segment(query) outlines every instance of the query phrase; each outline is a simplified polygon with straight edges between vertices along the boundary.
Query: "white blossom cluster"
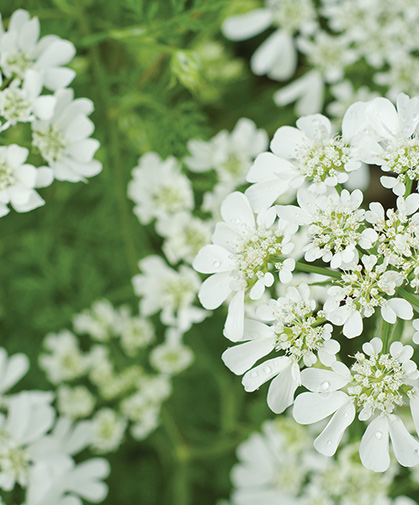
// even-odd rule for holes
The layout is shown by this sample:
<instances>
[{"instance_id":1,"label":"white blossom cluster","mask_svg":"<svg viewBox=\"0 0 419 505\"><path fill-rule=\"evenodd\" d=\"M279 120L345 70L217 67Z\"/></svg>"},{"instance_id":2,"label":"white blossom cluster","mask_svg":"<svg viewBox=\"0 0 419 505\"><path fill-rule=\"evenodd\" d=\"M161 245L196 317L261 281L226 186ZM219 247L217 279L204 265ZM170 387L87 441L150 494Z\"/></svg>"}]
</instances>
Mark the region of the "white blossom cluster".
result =
<instances>
[{"instance_id":1,"label":"white blossom cluster","mask_svg":"<svg viewBox=\"0 0 419 505\"><path fill-rule=\"evenodd\" d=\"M227 39L238 41L249 39L270 29L271 33L253 53L250 63L252 72L257 75L265 75L276 81L291 81L273 94L276 105L284 105L296 102L297 115L317 113L322 110L326 92L331 92L335 101L329 105L329 114L340 119L347 108L354 101L372 99L383 86L389 98L394 100L401 91L415 96L419 91L417 82L418 66L416 55L419 46L415 35L419 14L418 6L414 0L407 0L395 3L390 0L350 0L343 2L339 0L321 0L319 4L311 0L263 0L260 7L245 13L228 17L223 21L222 32ZM303 58L307 69L305 74L296 76L298 58ZM353 82L354 71L363 76L363 86L354 89Z\"/></svg>"},{"instance_id":2,"label":"white blossom cluster","mask_svg":"<svg viewBox=\"0 0 419 505\"><path fill-rule=\"evenodd\" d=\"M313 445L320 453L330 457L335 453L347 428L354 422L360 422L363 435L359 445L360 458L364 466L380 473L390 467L389 437L396 460L404 467L419 465L419 373L413 357L414 349L408 342L418 343L418 332L411 331L402 338L404 321L413 321L414 330L419 328L414 312L419 309L419 204L417 163L415 153L419 130L419 99L399 94L396 107L387 99L378 97L369 102L357 102L350 106L342 121L342 135L332 136L329 119L319 114L300 117L296 128L284 126L277 130L270 145L272 151L259 154L246 177L251 184L244 194L235 190L221 204L222 221L216 225L211 244L203 246L192 264L199 273L211 274L201 285L198 297L205 308L212 310L228 301L224 335L236 345L224 351L223 361L236 375L243 375L242 383L246 391L254 391L270 380L267 402L272 411L279 414L292 405L294 419L305 426L327 419ZM351 174L359 174L365 164L376 164L385 174L381 178L384 193L390 188L397 197L396 206L386 210L378 201L363 206L363 194L358 188L351 192L344 188ZM285 196L296 201L294 205L279 203ZM306 272L305 280L292 279L297 272Z\"/></svg>"},{"instance_id":3,"label":"white blossom cluster","mask_svg":"<svg viewBox=\"0 0 419 505\"><path fill-rule=\"evenodd\" d=\"M104 500L109 489L103 481L110 473L109 463L103 458L93 458L77 463L74 458L89 445L93 436L92 423L88 421L73 422L68 416L57 417L56 409L51 405L54 398L54 393L43 391L22 391L11 394L7 392L25 375L29 368L28 358L23 354L16 354L9 357L4 349L0 347L0 392L1 396L0 421L0 486L2 498L9 504L17 496L22 496L22 505L82 505L82 499L97 503Z\"/></svg>"},{"instance_id":4,"label":"white blossom cluster","mask_svg":"<svg viewBox=\"0 0 419 505\"><path fill-rule=\"evenodd\" d=\"M247 505L251 503L306 505L368 505L372 503L380 505L415 505L416 501L404 496L393 499L389 497L393 482L398 480L394 466L386 474L377 474L365 469L357 457L356 445L351 444L340 450L334 461L322 459L311 449L308 433L300 426L293 423L291 419L285 417L275 421L266 421L263 426L261 432L255 432L237 448L238 463L233 467L231 474L233 490L229 505Z\"/></svg>"},{"instance_id":5,"label":"white blossom cluster","mask_svg":"<svg viewBox=\"0 0 419 505\"><path fill-rule=\"evenodd\" d=\"M167 329L167 345L174 353L177 348L181 349L183 336L193 325L204 320L209 314L199 306L197 296L202 281L190 265L198 252L209 240L219 214L219 205L226 195L246 182L246 174L257 155L267 148L268 138L266 132L257 128L253 121L241 117L231 133L223 129L208 141L193 139L188 142L189 153L182 161L171 157L163 161L157 153L151 152L144 154L132 173L133 177L128 186L128 195L135 203L133 211L143 225L153 223L157 234L163 239L162 248L165 258L153 253L139 261L140 274L136 275L132 280L135 293L140 297L139 309L141 314L147 317L159 314L160 321ZM270 223L257 240L262 240L261 247L267 247L268 243L277 248L289 250L292 244L284 244L280 231L270 232ZM193 183L198 176L203 177L204 189ZM202 199L202 205L197 209L194 203ZM283 275L292 266L287 262ZM185 167L194 174L187 175ZM257 231L249 229L249 236ZM244 257L242 269L246 269ZM179 361L183 360L179 351Z\"/></svg>"},{"instance_id":6,"label":"white blossom cluster","mask_svg":"<svg viewBox=\"0 0 419 505\"><path fill-rule=\"evenodd\" d=\"M129 308L124 306L117 309L107 300L101 300L94 303L90 309L73 316L73 331L66 330L45 336L44 347L47 352L40 355L40 365L52 383L57 386L57 409L61 414L73 419L91 418L92 432L91 446L96 452L105 453L118 450L129 426L132 437L138 440L144 439L158 426L161 406L171 393L171 376L181 371L189 365L193 358L191 350L169 334L163 344L156 344L155 329L149 320L141 316L132 316Z\"/></svg>"},{"instance_id":7,"label":"white blossom cluster","mask_svg":"<svg viewBox=\"0 0 419 505\"><path fill-rule=\"evenodd\" d=\"M74 91L68 87L75 76L75 71L65 66L70 63L76 53L73 44L54 35L48 35L40 38L40 25L37 17L31 18L27 11L19 9L12 14L5 30L0 22L0 132L2 139L0 150L0 218L10 211L9 205L18 212L30 211L46 203L35 189L50 186L54 179L73 182L84 181L89 177L97 175L102 169L101 163L92 158L99 147L99 141L90 138L95 126L88 117L93 111L93 102L86 98L74 98ZM31 137L27 138L25 123L30 125ZM31 147L23 147L14 142L20 142Z\"/></svg>"}]
</instances>

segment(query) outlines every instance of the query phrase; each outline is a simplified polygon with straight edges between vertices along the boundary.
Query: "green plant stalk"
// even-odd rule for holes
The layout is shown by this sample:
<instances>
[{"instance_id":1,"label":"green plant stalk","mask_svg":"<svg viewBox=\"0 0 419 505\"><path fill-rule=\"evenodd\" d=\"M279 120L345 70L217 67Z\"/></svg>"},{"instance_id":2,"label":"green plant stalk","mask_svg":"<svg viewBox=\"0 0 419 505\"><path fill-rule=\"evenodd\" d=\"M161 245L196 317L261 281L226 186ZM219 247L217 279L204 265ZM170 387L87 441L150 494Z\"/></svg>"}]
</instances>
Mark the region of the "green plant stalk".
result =
<instances>
[{"instance_id":1,"label":"green plant stalk","mask_svg":"<svg viewBox=\"0 0 419 505\"><path fill-rule=\"evenodd\" d=\"M296 270L302 272L310 273L314 273L330 277L331 278L340 279L341 277L341 273L326 268L320 267L315 266L300 262L296 262L295 269Z\"/></svg>"}]
</instances>

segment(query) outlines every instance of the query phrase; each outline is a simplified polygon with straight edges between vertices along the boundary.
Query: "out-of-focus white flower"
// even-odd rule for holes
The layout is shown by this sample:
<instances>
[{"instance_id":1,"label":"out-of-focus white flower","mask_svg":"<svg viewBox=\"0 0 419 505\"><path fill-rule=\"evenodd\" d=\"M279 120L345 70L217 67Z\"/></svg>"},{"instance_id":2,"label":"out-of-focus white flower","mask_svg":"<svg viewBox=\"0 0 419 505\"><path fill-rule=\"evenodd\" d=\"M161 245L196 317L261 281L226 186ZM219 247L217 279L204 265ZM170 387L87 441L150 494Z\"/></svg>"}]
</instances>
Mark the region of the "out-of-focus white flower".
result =
<instances>
[{"instance_id":1,"label":"out-of-focus white flower","mask_svg":"<svg viewBox=\"0 0 419 505\"><path fill-rule=\"evenodd\" d=\"M94 450L101 453L106 453L116 451L121 445L124 434L126 429L127 423L126 419L117 414L115 410L106 407L99 410L92 418L92 440L91 445Z\"/></svg>"},{"instance_id":2,"label":"out-of-focus white flower","mask_svg":"<svg viewBox=\"0 0 419 505\"><path fill-rule=\"evenodd\" d=\"M161 321L168 326L174 326L182 332L189 330L193 323L201 322L208 314L203 310L193 305L201 283L197 274L190 268L184 265L177 270L170 268L159 255L150 255L139 262L139 268L143 272L132 279L135 293L141 297L140 304L140 313L147 317L161 310Z\"/></svg>"},{"instance_id":3,"label":"out-of-focus white flower","mask_svg":"<svg viewBox=\"0 0 419 505\"><path fill-rule=\"evenodd\" d=\"M23 80L26 70L35 70L41 75L43 85L51 90L67 87L75 76L75 71L64 66L72 60L75 54L75 48L73 44L54 35L45 36L39 39L40 31L39 21L37 17L31 18L27 11L19 9L12 14L6 31L0 26L0 66L3 73L6 77L16 77Z\"/></svg>"},{"instance_id":4,"label":"out-of-focus white flower","mask_svg":"<svg viewBox=\"0 0 419 505\"><path fill-rule=\"evenodd\" d=\"M179 164L175 158L170 157L163 161L158 154L149 151L140 158L138 166L133 169L132 174L133 177L128 186L128 197L136 203L133 211L138 218L143 224L147 224L153 219L159 219L176 214L183 211L191 211L194 205L194 198L190 181L186 176L181 173Z\"/></svg>"},{"instance_id":5,"label":"out-of-focus white flower","mask_svg":"<svg viewBox=\"0 0 419 505\"><path fill-rule=\"evenodd\" d=\"M277 28L261 45L253 55L251 59L251 69L257 75L267 74L271 78L277 80L287 80L294 74L297 64L297 55L293 39L293 35L298 32L305 33L312 33L317 27L314 7L311 0L266 0L264 8L256 9L245 14L229 17L224 21L222 29L224 35L231 40L244 40L259 34L271 26Z\"/></svg>"},{"instance_id":6,"label":"out-of-focus white flower","mask_svg":"<svg viewBox=\"0 0 419 505\"><path fill-rule=\"evenodd\" d=\"M108 341L119 325L119 321L121 316L118 312L108 300L100 300L93 303L92 307L73 317L73 326L75 331L80 334L87 334L97 341Z\"/></svg>"},{"instance_id":7,"label":"out-of-focus white flower","mask_svg":"<svg viewBox=\"0 0 419 505\"><path fill-rule=\"evenodd\" d=\"M84 418L89 416L93 411L95 403L95 398L92 394L86 387L82 385L71 387L64 385L60 385L57 390L57 399L58 409L61 414L68 416L73 419Z\"/></svg>"},{"instance_id":8,"label":"out-of-focus white flower","mask_svg":"<svg viewBox=\"0 0 419 505\"><path fill-rule=\"evenodd\" d=\"M37 147L41 154L53 171L55 179L73 182L83 181L87 178L97 175L102 169L102 163L92 158L100 145L98 141L89 137L94 132L94 124L87 116L93 112L93 102L86 98L80 98L74 99L74 93L72 89L63 89L55 92L56 102L52 116L48 119L35 119L32 123L33 146Z\"/></svg>"},{"instance_id":9,"label":"out-of-focus white flower","mask_svg":"<svg viewBox=\"0 0 419 505\"><path fill-rule=\"evenodd\" d=\"M162 374L174 375L181 372L190 366L194 358L193 351L182 343L182 335L177 330L169 328L166 333L166 338L164 343L154 347L150 354L150 362L155 369Z\"/></svg>"},{"instance_id":10,"label":"out-of-focus white flower","mask_svg":"<svg viewBox=\"0 0 419 505\"><path fill-rule=\"evenodd\" d=\"M8 203L18 212L27 212L36 208L46 203L35 190L36 187L44 187L49 185L53 181L51 170L45 167L36 168L32 165L25 163L29 153L28 149L19 146L15 144L0 147L0 218L9 212Z\"/></svg>"},{"instance_id":11,"label":"out-of-focus white flower","mask_svg":"<svg viewBox=\"0 0 419 505\"><path fill-rule=\"evenodd\" d=\"M44 341L44 346L51 354L41 354L39 360L40 366L47 373L49 380L55 384L68 380L71 380L82 376L87 372L88 364L88 360L83 354L79 347L79 342L76 336L69 331L64 330L56 334L51 334L47 335Z\"/></svg>"}]
</instances>

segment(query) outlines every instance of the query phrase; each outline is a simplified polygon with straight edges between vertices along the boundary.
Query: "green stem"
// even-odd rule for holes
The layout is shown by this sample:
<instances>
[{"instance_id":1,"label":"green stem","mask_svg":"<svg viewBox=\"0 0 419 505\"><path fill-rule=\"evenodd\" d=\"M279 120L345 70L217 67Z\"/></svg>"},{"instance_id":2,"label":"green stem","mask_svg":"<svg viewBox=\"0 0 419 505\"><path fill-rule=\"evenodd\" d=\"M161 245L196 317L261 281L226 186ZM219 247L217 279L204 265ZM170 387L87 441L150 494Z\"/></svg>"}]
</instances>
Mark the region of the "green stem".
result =
<instances>
[{"instance_id":1,"label":"green stem","mask_svg":"<svg viewBox=\"0 0 419 505\"><path fill-rule=\"evenodd\" d=\"M341 273L323 267L319 267L300 262L296 262L295 269L296 270L302 272L310 273L314 273L326 276L337 279L341 279Z\"/></svg>"},{"instance_id":2,"label":"green stem","mask_svg":"<svg viewBox=\"0 0 419 505\"><path fill-rule=\"evenodd\" d=\"M406 189L405 190L404 198L408 198L406 197L410 195L412 189L413 181L412 179L408 179L408 180L405 184Z\"/></svg>"},{"instance_id":3,"label":"green stem","mask_svg":"<svg viewBox=\"0 0 419 505\"><path fill-rule=\"evenodd\" d=\"M397 293L403 297L404 299L410 303L415 307L419 309L419 299L411 293L406 290L403 288L399 288L397 291Z\"/></svg>"},{"instance_id":4,"label":"green stem","mask_svg":"<svg viewBox=\"0 0 419 505\"><path fill-rule=\"evenodd\" d=\"M393 329L393 325L383 320L382 319L381 326L381 338L383 342L383 353L388 353L389 349L389 345L391 341L391 334Z\"/></svg>"}]
</instances>

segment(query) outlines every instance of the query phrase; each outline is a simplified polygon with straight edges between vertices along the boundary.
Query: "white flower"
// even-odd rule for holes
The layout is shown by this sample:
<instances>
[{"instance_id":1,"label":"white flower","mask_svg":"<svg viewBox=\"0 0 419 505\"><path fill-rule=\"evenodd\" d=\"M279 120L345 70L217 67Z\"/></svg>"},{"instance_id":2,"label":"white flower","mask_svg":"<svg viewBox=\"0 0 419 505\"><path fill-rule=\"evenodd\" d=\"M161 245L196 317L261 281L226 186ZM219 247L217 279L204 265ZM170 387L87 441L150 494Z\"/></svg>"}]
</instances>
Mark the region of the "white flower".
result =
<instances>
[{"instance_id":1,"label":"white flower","mask_svg":"<svg viewBox=\"0 0 419 505\"><path fill-rule=\"evenodd\" d=\"M332 418L314 443L315 448L322 454L329 456L334 454L346 429L352 422L358 409L359 419L364 421L376 416L368 426L360 443L360 455L362 463L368 468L375 471L384 471L389 467L390 461L388 449L388 434L390 433L396 458L402 466L413 466L419 463L419 443L409 434L400 418L393 413L397 406L402 406L406 399L412 398L415 389L409 383L419 376L415 363L409 359L413 353L411 346L404 346L399 342L392 342L389 353L382 352L383 344L379 338L375 338L362 346L363 353L359 352L354 356L356 360L350 371L343 363L337 362L332 365L333 371L323 370L313 368L305 370L301 373L302 384L311 392L301 394L295 399L293 415L297 422L304 424L311 424L326 418L333 414ZM411 403L412 412L418 412ZM341 391L344 387L347 392Z\"/></svg>"},{"instance_id":2,"label":"white flower","mask_svg":"<svg viewBox=\"0 0 419 505\"><path fill-rule=\"evenodd\" d=\"M222 356L224 362L234 373L239 374L246 372L242 381L246 391L254 391L267 381L274 378L269 388L267 397L268 405L275 413L280 413L292 404L295 391L301 384L300 373L300 366L312 366L317 360L317 353L322 364L329 367L335 360L335 354L341 349L337 341L331 339L332 328L330 324L321 325L321 320L313 314L316 305L314 300L310 299L310 290L306 284L302 284L297 288L289 287L284 297L277 300L270 300L267 305L260 305L256 312L260 319L271 322L271 326L255 321L245 320L243 340L247 341L227 349ZM270 359L252 368L257 361L275 350L284 352L283 356Z\"/></svg>"},{"instance_id":3,"label":"white flower","mask_svg":"<svg viewBox=\"0 0 419 505\"><path fill-rule=\"evenodd\" d=\"M413 316L413 309L409 302L402 298L394 297L396 287L401 286L404 277L398 272L393 270L388 270L388 266L385 262L378 264L378 258L374 255L364 255L361 260L363 262L343 273L340 279L336 281L338 285L330 287L328 291L329 298L324 305L324 309L327 319L334 324L339 326L343 325L343 333L348 339L361 335L363 328L362 317L369 317L373 315L377 307L381 307L381 315L386 322L394 324L397 317L409 321Z\"/></svg>"},{"instance_id":4,"label":"white flower","mask_svg":"<svg viewBox=\"0 0 419 505\"><path fill-rule=\"evenodd\" d=\"M116 411L110 408L103 408L98 411L92 419L92 438L91 445L94 450L101 453L107 453L115 451L121 446L122 441L127 425L127 421L116 413Z\"/></svg>"},{"instance_id":5,"label":"white flower","mask_svg":"<svg viewBox=\"0 0 419 505\"><path fill-rule=\"evenodd\" d=\"M97 160L92 159L100 145L98 141L89 137L94 130L94 123L87 117L93 110L93 102L86 98L80 98L74 99L74 93L72 89L63 89L55 92L56 103L52 117L47 120L36 119L32 123L33 146L36 146L52 170L56 179L73 182L84 181L88 177L94 176L101 172L103 165Z\"/></svg>"},{"instance_id":6,"label":"white flower","mask_svg":"<svg viewBox=\"0 0 419 505\"><path fill-rule=\"evenodd\" d=\"M19 122L31 122L36 118L48 120L52 116L56 101L55 97L50 95L44 95L40 96L42 89L42 80L40 74L32 70L28 70L24 76L23 83L16 79L11 82L3 91L0 91L0 114L7 121L1 128L2 131Z\"/></svg>"},{"instance_id":7,"label":"white flower","mask_svg":"<svg viewBox=\"0 0 419 505\"><path fill-rule=\"evenodd\" d=\"M293 245L290 241L290 234L295 231L295 227L284 227L280 221L275 224L275 209L259 215L256 221L248 199L242 193L234 192L225 199L221 207L221 213L225 222L218 223L212 238L213 244L204 246L197 255L193 263L194 269L201 273L214 274L204 281L199 291L199 298L203 306L208 309L217 308L233 293L224 330L225 336L234 341L241 339L243 331L244 307L244 296L248 293L251 299L258 300L263 294L266 286L271 286L275 280L271 270L273 266L278 270L281 282L289 282L296 262L290 258L285 259L284 255L292 251Z\"/></svg>"},{"instance_id":8,"label":"white flower","mask_svg":"<svg viewBox=\"0 0 419 505\"><path fill-rule=\"evenodd\" d=\"M0 395L2 395L14 386L27 372L29 368L29 361L26 355L21 353L14 354L13 356L8 357L7 351L3 348L0 347Z\"/></svg>"},{"instance_id":9,"label":"white flower","mask_svg":"<svg viewBox=\"0 0 419 505\"><path fill-rule=\"evenodd\" d=\"M95 302L94 302L91 308L73 316L73 326L75 331L80 334L88 334L93 339L99 341L108 341L116 331L119 324L120 315L118 312L108 300L100 300Z\"/></svg>"},{"instance_id":10,"label":"white flower","mask_svg":"<svg viewBox=\"0 0 419 505\"><path fill-rule=\"evenodd\" d=\"M150 362L155 369L162 374L173 375L177 374L188 368L194 359L194 354L192 350L181 342L182 335L175 329L174 330L169 328L166 333L166 338L164 343L154 347L150 354Z\"/></svg>"},{"instance_id":11,"label":"white flower","mask_svg":"<svg viewBox=\"0 0 419 505\"><path fill-rule=\"evenodd\" d=\"M95 399L93 395L86 387L82 385L71 387L64 385L60 385L57 390L57 399L58 411L62 414L70 417L73 419L88 417L93 411L95 403Z\"/></svg>"},{"instance_id":12,"label":"white flower","mask_svg":"<svg viewBox=\"0 0 419 505\"><path fill-rule=\"evenodd\" d=\"M407 182L419 179L417 168L419 164L419 138L416 132L419 121L419 97L409 98L406 94L400 94L397 98L397 110L391 102L384 98L377 98L373 100L365 107L364 114L370 128L370 134L364 137L360 144L360 157L364 162L381 166L382 170L386 172L395 172L396 178L387 175L380 178L384 187L392 189L396 195L404 195Z\"/></svg>"},{"instance_id":13,"label":"white flower","mask_svg":"<svg viewBox=\"0 0 419 505\"><path fill-rule=\"evenodd\" d=\"M362 230L365 225L364 221L365 211L359 208L362 202L363 196L361 190L356 190L351 193L344 189L340 196L336 191L326 195L316 195L310 191L300 188L297 195L299 207L293 206L277 206L277 212L280 217L299 225L307 225L308 244L303 248L305 261L312 262L321 257L325 262L330 262L330 267L347 269L350 265L355 266L358 262L357 246L367 249L371 248L377 239L377 233L369 228Z\"/></svg>"},{"instance_id":14,"label":"white flower","mask_svg":"<svg viewBox=\"0 0 419 505\"><path fill-rule=\"evenodd\" d=\"M143 273L135 276L132 280L135 293L141 297L140 306L140 313L145 316L152 315L161 310L161 320L165 325L177 327L182 332L189 330L193 323L201 322L208 314L200 308L193 306L201 283L197 274L190 268L183 265L177 270L170 268L159 255L150 255L139 262L139 268Z\"/></svg>"},{"instance_id":15,"label":"white flower","mask_svg":"<svg viewBox=\"0 0 419 505\"><path fill-rule=\"evenodd\" d=\"M182 212L169 216L162 217L156 224L157 233L166 239L163 245L162 249L166 257L171 264L175 264L181 261L191 264L198 251L206 244L210 241L212 227L208 222L192 216L189 212Z\"/></svg>"},{"instance_id":16,"label":"white flower","mask_svg":"<svg viewBox=\"0 0 419 505\"><path fill-rule=\"evenodd\" d=\"M26 71L32 69L40 73L44 87L54 90L68 86L75 76L74 70L62 66L72 61L75 54L75 49L73 44L54 35L49 35L39 39L40 29L38 17L31 18L27 11L20 9L12 13L6 33L1 26L0 43L0 66L3 73L6 77L16 77L23 79Z\"/></svg>"},{"instance_id":17,"label":"white flower","mask_svg":"<svg viewBox=\"0 0 419 505\"><path fill-rule=\"evenodd\" d=\"M155 338L155 333L154 328L148 320L142 317L128 317L123 319L119 333L120 333L120 341L123 351L130 357L135 357L139 352L139 350L144 348L150 344Z\"/></svg>"},{"instance_id":18,"label":"white flower","mask_svg":"<svg viewBox=\"0 0 419 505\"><path fill-rule=\"evenodd\" d=\"M43 167L37 169L32 165L25 163L29 153L28 149L19 146L15 144L0 147L0 218L9 212L8 203L18 212L27 212L36 208L46 203L35 190L36 187L44 187L49 185L52 181L52 174L50 169Z\"/></svg>"},{"instance_id":19,"label":"white flower","mask_svg":"<svg viewBox=\"0 0 419 505\"><path fill-rule=\"evenodd\" d=\"M255 183L245 192L256 212L269 207L275 202L277 198L288 191L294 191L301 186L308 183L309 189L316 193L324 193L331 187L347 181L349 172L359 169L361 164L351 143L354 127L352 117L345 117L343 124L343 137L332 137L332 129L330 121L324 116L317 114L304 116L297 120L297 128L286 126L280 127L276 132L270 146L272 153L267 152L259 155L250 169L247 178L248 182Z\"/></svg>"},{"instance_id":20,"label":"white flower","mask_svg":"<svg viewBox=\"0 0 419 505\"><path fill-rule=\"evenodd\" d=\"M164 217L173 215L183 211L192 210L194 203L194 199L190 181L186 176L181 173L179 164L175 158L170 157L163 161L157 153L149 152L140 157L138 166L133 169L132 173L133 177L128 186L128 197L134 201L135 205L133 212L143 224L148 224L153 218L158 220Z\"/></svg>"},{"instance_id":21,"label":"white flower","mask_svg":"<svg viewBox=\"0 0 419 505\"><path fill-rule=\"evenodd\" d=\"M225 130L221 131L208 142L201 140L195 139L188 141L188 149L191 154L184 159L185 163L190 170L196 172L201 172L213 169L216 171L219 181L226 183L232 183L236 186L245 181L246 174L254 158L266 149L268 144L268 138L265 130L257 129L255 123L249 119L245 118L241 118L237 123L230 134Z\"/></svg>"},{"instance_id":22,"label":"white flower","mask_svg":"<svg viewBox=\"0 0 419 505\"><path fill-rule=\"evenodd\" d=\"M56 334L49 334L45 337L44 346L50 353L48 354L41 354L39 358L39 363L41 367L47 374L49 380L55 384L65 381L74 379L83 376L87 371L88 363L87 358L82 352L79 347L79 343L77 337L69 331L64 330Z\"/></svg>"},{"instance_id":23,"label":"white flower","mask_svg":"<svg viewBox=\"0 0 419 505\"><path fill-rule=\"evenodd\" d=\"M253 55L251 61L252 71L257 75L267 74L270 78L278 80L287 80L294 74L297 64L297 56L292 36L298 31L310 33L316 28L315 13L313 4L311 0L266 0L264 8L256 9L245 14L230 17L225 20L222 27L223 35L232 40L244 40L257 35L271 26L278 27L262 44Z\"/></svg>"}]
</instances>

